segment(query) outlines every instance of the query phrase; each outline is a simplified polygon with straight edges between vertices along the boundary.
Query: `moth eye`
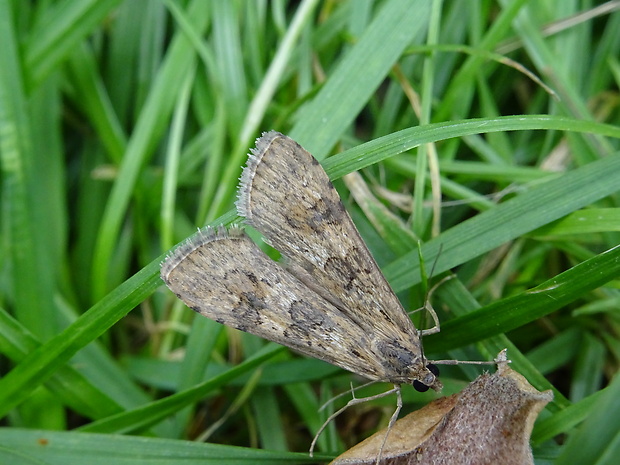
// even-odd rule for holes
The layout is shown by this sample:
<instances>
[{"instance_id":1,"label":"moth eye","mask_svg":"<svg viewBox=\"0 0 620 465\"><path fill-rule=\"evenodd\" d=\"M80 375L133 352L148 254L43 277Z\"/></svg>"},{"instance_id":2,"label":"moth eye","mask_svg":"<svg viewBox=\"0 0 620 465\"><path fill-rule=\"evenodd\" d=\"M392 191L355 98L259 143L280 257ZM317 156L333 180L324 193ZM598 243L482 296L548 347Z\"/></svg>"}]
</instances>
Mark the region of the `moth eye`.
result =
<instances>
[{"instance_id":1,"label":"moth eye","mask_svg":"<svg viewBox=\"0 0 620 465\"><path fill-rule=\"evenodd\" d=\"M429 390L429 386L428 386L420 381L418 380L414 380L412 384L414 388L415 389L419 392L425 392Z\"/></svg>"},{"instance_id":2,"label":"moth eye","mask_svg":"<svg viewBox=\"0 0 620 465\"><path fill-rule=\"evenodd\" d=\"M426 367L427 369L436 376L439 376L440 372L439 368L435 365L431 363L430 363L426 365Z\"/></svg>"}]
</instances>

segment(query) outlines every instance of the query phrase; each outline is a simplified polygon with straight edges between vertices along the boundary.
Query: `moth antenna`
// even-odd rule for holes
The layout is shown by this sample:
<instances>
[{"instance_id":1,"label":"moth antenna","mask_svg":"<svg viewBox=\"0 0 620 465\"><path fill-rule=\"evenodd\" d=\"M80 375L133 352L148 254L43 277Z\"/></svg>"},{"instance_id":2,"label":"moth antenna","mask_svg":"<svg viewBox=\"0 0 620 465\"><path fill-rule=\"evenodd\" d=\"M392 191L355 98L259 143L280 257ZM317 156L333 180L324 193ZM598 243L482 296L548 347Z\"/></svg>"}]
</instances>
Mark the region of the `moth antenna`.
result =
<instances>
[{"instance_id":1,"label":"moth antenna","mask_svg":"<svg viewBox=\"0 0 620 465\"><path fill-rule=\"evenodd\" d=\"M437 360L432 361L433 364L454 365L462 364L477 365L498 365L498 367L504 366L507 364L512 363L512 361L507 359L507 350L505 347L498 355L493 361L470 361L448 360Z\"/></svg>"}]
</instances>

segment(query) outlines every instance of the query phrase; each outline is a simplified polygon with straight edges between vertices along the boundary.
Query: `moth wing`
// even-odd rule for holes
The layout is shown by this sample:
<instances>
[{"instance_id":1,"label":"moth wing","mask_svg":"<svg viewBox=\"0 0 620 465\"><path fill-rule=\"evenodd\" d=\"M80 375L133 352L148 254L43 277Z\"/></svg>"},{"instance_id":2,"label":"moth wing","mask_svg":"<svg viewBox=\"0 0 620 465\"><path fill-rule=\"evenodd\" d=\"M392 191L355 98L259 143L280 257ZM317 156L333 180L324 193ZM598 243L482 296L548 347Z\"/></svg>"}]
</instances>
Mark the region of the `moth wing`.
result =
<instances>
[{"instance_id":1,"label":"moth wing","mask_svg":"<svg viewBox=\"0 0 620 465\"><path fill-rule=\"evenodd\" d=\"M227 232L224 227L217 230L207 228L174 250L162 265L161 276L169 288L188 306L203 315L221 323L284 345L306 355L323 360L371 379L384 379L386 375L380 362L369 348L373 346L369 335L329 302L315 293L280 265L271 259L246 235L236 227Z\"/></svg>"},{"instance_id":2,"label":"moth wing","mask_svg":"<svg viewBox=\"0 0 620 465\"><path fill-rule=\"evenodd\" d=\"M239 214L245 217L247 222L263 234L269 244L286 256L290 270L311 288L331 302L349 318L370 334L380 335L422 357L419 336L411 321L377 265L344 207L337 192L319 162L308 152L293 140L279 133L273 131L263 135L252 152L241 178L241 187L237 206Z\"/></svg>"}]
</instances>

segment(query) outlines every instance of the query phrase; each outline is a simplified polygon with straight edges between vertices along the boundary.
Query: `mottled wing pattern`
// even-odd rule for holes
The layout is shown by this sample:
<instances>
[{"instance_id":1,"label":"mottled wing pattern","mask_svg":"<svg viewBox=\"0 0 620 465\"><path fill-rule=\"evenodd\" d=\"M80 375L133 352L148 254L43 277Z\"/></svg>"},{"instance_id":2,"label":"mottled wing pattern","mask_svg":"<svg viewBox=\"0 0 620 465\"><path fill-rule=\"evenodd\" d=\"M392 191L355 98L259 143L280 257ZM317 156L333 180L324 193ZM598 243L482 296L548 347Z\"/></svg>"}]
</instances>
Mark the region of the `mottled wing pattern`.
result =
<instances>
[{"instance_id":1,"label":"mottled wing pattern","mask_svg":"<svg viewBox=\"0 0 620 465\"><path fill-rule=\"evenodd\" d=\"M372 353L372 341L360 326L350 324L347 316L309 288L276 262L272 260L246 235L235 226L229 231L221 227L216 230L209 228L202 231L174 250L162 265L161 276L169 288L188 306L203 315L221 323L284 345L305 354L328 362L372 379L384 379L385 373L378 356Z\"/></svg>"},{"instance_id":2,"label":"mottled wing pattern","mask_svg":"<svg viewBox=\"0 0 620 465\"><path fill-rule=\"evenodd\" d=\"M419 335L364 243L323 168L313 156L290 138L273 131L263 135L259 140L242 175L240 192L237 204L239 214L245 217L247 222L261 232L272 246L286 256L289 270L297 276L307 285L322 295L367 333L408 348L414 353L421 354Z\"/></svg>"}]
</instances>

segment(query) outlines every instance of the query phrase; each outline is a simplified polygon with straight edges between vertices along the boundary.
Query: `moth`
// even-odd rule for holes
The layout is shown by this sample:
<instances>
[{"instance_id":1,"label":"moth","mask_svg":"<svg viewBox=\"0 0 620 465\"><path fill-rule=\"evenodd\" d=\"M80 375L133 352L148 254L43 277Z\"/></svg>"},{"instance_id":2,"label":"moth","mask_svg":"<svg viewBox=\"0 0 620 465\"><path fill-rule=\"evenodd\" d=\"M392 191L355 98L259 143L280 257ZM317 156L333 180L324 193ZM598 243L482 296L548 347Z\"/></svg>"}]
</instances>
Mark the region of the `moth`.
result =
<instances>
[{"instance_id":1,"label":"moth","mask_svg":"<svg viewBox=\"0 0 620 465\"><path fill-rule=\"evenodd\" d=\"M218 322L281 344L303 354L323 360L374 381L383 381L396 385L411 384L418 390L441 389L437 368L426 361L422 349L420 335L370 253L325 171L312 155L293 140L272 130L258 139L241 176L236 208L246 223L260 232L267 243L280 252L283 258L278 263L264 253L238 226L203 229L169 254L162 265L161 276L166 285L188 306L201 314Z\"/></svg>"}]
</instances>

